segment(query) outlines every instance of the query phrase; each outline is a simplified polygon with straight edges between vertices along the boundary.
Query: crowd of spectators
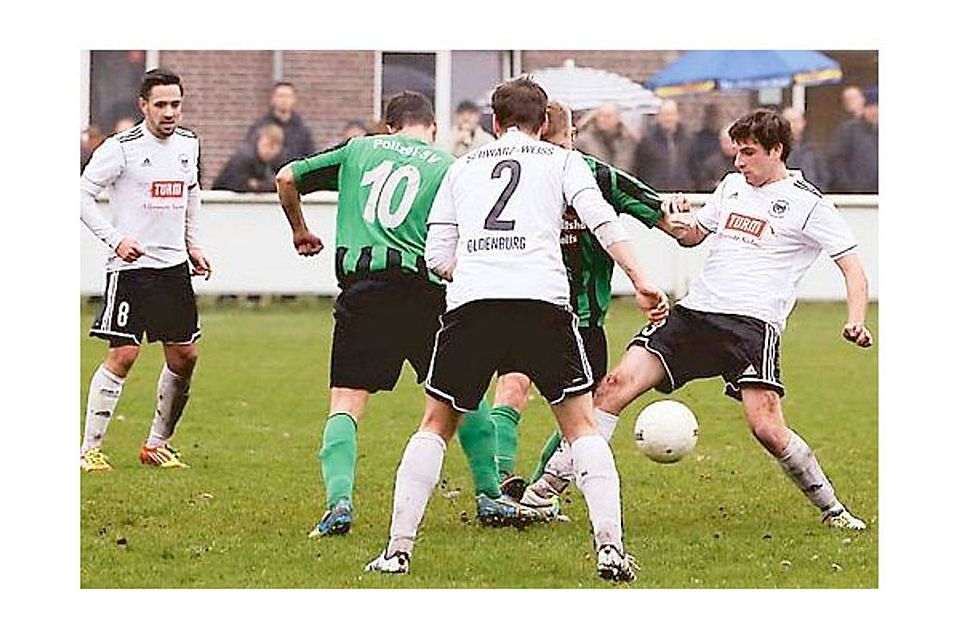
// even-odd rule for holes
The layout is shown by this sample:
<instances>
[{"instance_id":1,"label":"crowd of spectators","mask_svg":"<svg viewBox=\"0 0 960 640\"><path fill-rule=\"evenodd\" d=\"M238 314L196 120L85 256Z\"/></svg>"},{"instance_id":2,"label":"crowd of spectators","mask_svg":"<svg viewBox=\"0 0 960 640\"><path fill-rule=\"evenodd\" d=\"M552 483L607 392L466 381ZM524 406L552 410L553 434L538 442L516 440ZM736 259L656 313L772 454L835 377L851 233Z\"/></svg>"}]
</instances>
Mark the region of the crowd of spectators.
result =
<instances>
[{"instance_id":1,"label":"crowd of spectators","mask_svg":"<svg viewBox=\"0 0 960 640\"><path fill-rule=\"evenodd\" d=\"M684 121L676 101L663 99L657 114L636 132L626 124L619 109L611 103L578 115L576 147L582 152L631 173L658 190L668 192L710 192L725 174L734 170L735 150L720 110L715 103L705 104L700 128L693 133ZM879 104L878 90L847 86L840 97L847 116L821 148L805 137L807 122L802 110L789 106L782 110L793 131L793 148L787 160L788 168L800 170L807 181L823 191L834 193L878 193ZM241 192L274 192L276 172L290 161L317 152L312 133L296 110L297 96L294 86L287 81L274 84L266 113L251 125L244 141L217 176L212 188ZM492 134L482 126L482 109L470 100L459 103L449 130L437 139L436 146L458 157L494 140ZM346 122L335 145L355 137L387 132L382 123L353 119ZM93 125L81 132L81 170L106 135ZM113 134L135 125L134 119L127 117L114 122Z\"/></svg>"}]
</instances>

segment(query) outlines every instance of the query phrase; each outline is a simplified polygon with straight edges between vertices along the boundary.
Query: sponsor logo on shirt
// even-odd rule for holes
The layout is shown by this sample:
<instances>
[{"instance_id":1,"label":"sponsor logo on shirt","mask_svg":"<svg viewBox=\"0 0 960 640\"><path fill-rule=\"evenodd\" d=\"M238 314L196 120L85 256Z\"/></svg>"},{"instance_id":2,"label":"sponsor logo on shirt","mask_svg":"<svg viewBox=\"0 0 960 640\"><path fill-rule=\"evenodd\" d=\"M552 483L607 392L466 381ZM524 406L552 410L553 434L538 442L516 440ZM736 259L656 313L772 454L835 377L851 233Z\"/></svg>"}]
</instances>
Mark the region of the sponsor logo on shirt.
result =
<instances>
[{"instance_id":1,"label":"sponsor logo on shirt","mask_svg":"<svg viewBox=\"0 0 960 640\"><path fill-rule=\"evenodd\" d=\"M762 234L767 224L765 220L756 218L733 212L727 218L724 228L744 233L759 238Z\"/></svg>"},{"instance_id":2,"label":"sponsor logo on shirt","mask_svg":"<svg viewBox=\"0 0 960 640\"><path fill-rule=\"evenodd\" d=\"M588 229L585 224L580 220L576 212L573 208L568 206L566 209L562 219L561 235L560 242L561 246L576 245L579 243L579 235Z\"/></svg>"},{"instance_id":3,"label":"sponsor logo on shirt","mask_svg":"<svg viewBox=\"0 0 960 640\"><path fill-rule=\"evenodd\" d=\"M184 181L155 181L151 183L151 197L156 198L179 198L183 196L184 188Z\"/></svg>"}]
</instances>

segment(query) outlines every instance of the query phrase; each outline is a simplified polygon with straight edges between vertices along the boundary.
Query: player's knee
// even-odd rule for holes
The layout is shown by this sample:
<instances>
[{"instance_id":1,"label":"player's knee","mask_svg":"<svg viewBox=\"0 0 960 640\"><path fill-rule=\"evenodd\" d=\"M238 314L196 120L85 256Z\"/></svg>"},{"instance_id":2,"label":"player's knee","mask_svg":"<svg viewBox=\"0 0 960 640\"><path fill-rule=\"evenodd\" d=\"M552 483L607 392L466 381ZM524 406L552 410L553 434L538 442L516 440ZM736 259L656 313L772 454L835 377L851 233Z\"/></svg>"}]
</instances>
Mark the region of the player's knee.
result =
<instances>
[{"instance_id":1,"label":"player's knee","mask_svg":"<svg viewBox=\"0 0 960 640\"><path fill-rule=\"evenodd\" d=\"M754 437L770 451L774 453L783 447L786 431L779 405L779 396L773 390L757 390L745 396L745 410L748 424Z\"/></svg>"},{"instance_id":2,"label":"player's knee","mask_svg":"<svg viewBox=\"0 0 960 640\"><path fill-rule=\"evenodd\" d=\"M188 377L191 376L198 360L198 351L194 345L190 345L185 348L171 350L167 355L166 361L169 368L179 375Z\"/></svg>"},{"instance_id":3,"label":"player's knee","mask_svg":"<svg viewBox=\"0 0 960 640\"><path fill-rule=\"evenodd\" d=\"M138 357L140 349L138 345L123 345L125 346L115 347L110 349L105 363L107 369L113 373L125 378L136 361Z\"/></svg>"},{"instance_id":4,"label":"player's knee","mask_svg":"<svg viewBox=\"0 0 960 640\"><path fill-rule=\"evenodd\" d=\"M625 404L623 401L624 390L629 387L632 377L627 372L617 369L615 369L604 376L594 393L594 405L598 408L611 413L619 413Z\"/></svg>"},{"instance_id":5,"label":"player's knee","mask_svg":"<svg viewBox=\"0 0 960 640\"><path fill-rule=\"evenodd\" d=\"M517 411L522 412L526 404L529 393L530 383L529 379L523 374L507 374L500 377L497 383L495 405L500 406L505 405L511 407Z\"/></svg>"}]
</instances>

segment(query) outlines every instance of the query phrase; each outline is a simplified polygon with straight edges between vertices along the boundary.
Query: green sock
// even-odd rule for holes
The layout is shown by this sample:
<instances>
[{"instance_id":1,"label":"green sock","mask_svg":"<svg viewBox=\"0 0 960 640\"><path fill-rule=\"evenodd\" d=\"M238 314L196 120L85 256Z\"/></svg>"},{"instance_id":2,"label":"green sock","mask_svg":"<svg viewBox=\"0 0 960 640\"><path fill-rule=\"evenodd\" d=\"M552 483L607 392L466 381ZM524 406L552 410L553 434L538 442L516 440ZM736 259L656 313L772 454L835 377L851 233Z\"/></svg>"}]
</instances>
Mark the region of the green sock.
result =
<instances>
[{"instance_id":1,"label":"green sock","mask_svg":"<svg viewBox=\"0 0 960 640\"><path fill-rule=\"evenodd\" d=\"M323 479L326 489L327 508L333 508L337 502L343 499L352 500L352 496L355 474L357 451L357 422L347 413L337 413L329 416L324 428L322 449L318 453Z\"/></svg>"},{"instance_id":2,"label":"green sock","mask_svg":"<svg viewBox=\"0 0 960 640\"><path fill-rule=\"evenodd\" d=\"M562 437L559 431L554 431L550 438L546 442L540 454L540 460L537 468L534 472L529 481L531 484L537 480L542 476L547 463L559 447Z\"/></svg>"},{"instance_id":3,"label":"green sock","mask_svg":"<svg viewBox=\"0 0 960 640\"><path fill-rule=\"evenodd\" d=\"M497 498L501 495L499 487L495 454L495 445L496 435L495 428L491 420L489 404L483 399L477 410L467 413L458 431L459 442L467 458L473 478L477 495L485 495L491 498Z\"/></svg>"},{"instance_id":4,"label":"green sock","mask_svg":"<svg viewBox=\"0 0 960 640\"><path fill-rule=\"evenodd\" d=\"M490 418L496 428L496 460L501 480L514 473L515 461L517 446L517 426L522 415L511 407L506 405L494 407L490 412Z\"/></svg>"}]
</instances>

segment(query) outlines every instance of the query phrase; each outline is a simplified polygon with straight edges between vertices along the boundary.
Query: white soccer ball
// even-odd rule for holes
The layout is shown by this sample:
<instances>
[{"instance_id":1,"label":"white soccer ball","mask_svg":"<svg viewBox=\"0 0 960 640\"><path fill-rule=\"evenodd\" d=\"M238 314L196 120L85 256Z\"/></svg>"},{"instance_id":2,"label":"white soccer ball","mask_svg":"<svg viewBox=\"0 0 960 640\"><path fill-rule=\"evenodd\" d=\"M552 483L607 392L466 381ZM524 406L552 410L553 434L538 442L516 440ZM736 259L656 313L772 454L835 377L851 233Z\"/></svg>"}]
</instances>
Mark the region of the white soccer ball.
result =
<instances>
[{"instance_id":1,"label":"white soccer ball","mask_svg":"<svg viewBox=\"0 0 960 640\"><path fill-rule=\"evenodd\" d=\"M698 423L692 411L682 403L671 400L662 400L648 405L637 417L634 430L636 444L647 457L659 463L672 463L678 461L690 453L695 447L698 435Z\"/></svg>"}]
</instances>

